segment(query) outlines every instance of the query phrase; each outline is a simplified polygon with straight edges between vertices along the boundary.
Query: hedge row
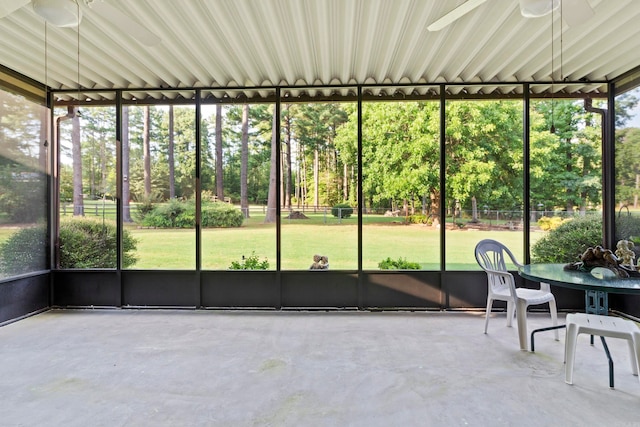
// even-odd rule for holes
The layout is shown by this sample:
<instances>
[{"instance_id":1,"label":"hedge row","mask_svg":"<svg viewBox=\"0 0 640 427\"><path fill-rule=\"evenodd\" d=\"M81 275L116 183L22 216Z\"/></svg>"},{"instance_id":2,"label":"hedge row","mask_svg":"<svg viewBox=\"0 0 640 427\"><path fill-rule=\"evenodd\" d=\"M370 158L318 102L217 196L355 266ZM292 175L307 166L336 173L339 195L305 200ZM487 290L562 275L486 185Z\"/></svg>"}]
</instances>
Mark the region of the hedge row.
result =
<instances>
[{"instance_id":1,"label":"hedge row","mask_svg":"<svg viewBox=\"0 0 640 427\"><path fill-rule=\"evenodd\" d=\"M175 199L165 203L156 205L150 210L144 214L140 212L142 225L147 227L168 228L193 228L195 225L195 205L193 201L180 201ZM207 202L202 204L201 215L202 227L208 228L212 228L216 227L221 228L240 227L243 223L244 217L239 209L227 203L219 202Z\"/></svg>"}]
</instances>

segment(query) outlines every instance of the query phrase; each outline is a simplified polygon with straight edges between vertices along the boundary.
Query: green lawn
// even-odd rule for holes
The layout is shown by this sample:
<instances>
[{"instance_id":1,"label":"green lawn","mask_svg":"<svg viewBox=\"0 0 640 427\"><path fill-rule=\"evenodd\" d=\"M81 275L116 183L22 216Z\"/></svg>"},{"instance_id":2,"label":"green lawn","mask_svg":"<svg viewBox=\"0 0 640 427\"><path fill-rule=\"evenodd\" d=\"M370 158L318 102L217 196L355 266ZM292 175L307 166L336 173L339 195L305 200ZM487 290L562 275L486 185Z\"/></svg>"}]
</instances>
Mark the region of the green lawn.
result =
<instances>
[{"instance_id":1,"label":"green lawn","mask_svg":"<svg viewBox=\"0 0 640 427\"><path fill-rule=\"evenodd\" d=\"M18 230L14 228L12 228L0 227L0 243L4 242L7 239Z\"/></svg>"},{"instance_id":2,"label":"green lawn","mask_svg":"<svg viewBox=\"0 0 640 427\"><path fill-rule=\"evenodd\" d=\"M283 211L281 225L281 269L286 270L304 270L310 267L314 254L327 255L331 269L348 270L357 270L357 218L353 217L340 220L328 214L305 212L309 220L289 220ZM420 225L404 225L401 218L385 217L378 215L364 215L363 220L363 269L374 270L378 268L378 263L388 257L394 259L403 258L409 261L419 263L425 270L440 270L440 231L432 227ZM232 262L254 253L261 259L267 258L271 269L276 269L276 224L264 224L264 216L256 212L239 228L203 229L202 234L202 269L228 269ZM143 229L130 224L127 228L138 241L136 256L138 260L132 269L180 269L191 270L195 268L195 233L193 229ZM447 270L461 270L478 269L472 250L478 241L485 238L493 238L506 244L521 259L523 233L518 231L483 231L462 229L446 231ZM0 228L0 243L16 232L17 228ZM539 232L533 232L531 236L533 243L543 234Z\"/></svg>"},{"instance_id":3,"label":"green lawn","mask_svg":"<svg viewBox=\"0 0 640 427\"><path fill-rule=\"evenodd\" d=\"M315 223L302 220L287 222L283 220L281 231L281 268L285 270L308 269L312 262L314 253L328 256L331 269L357 270L357 224L343 220L343 225ZM420 264L424 269L439 270L440 248L440 231L431 227L417 225L383 224L363 225L363 269L377 269L379 262L388 257L396 259L401 257ZM248 225L233 229L205 229L202 233L202 269L227 269L233 261L240 261L242 257L254 253L261 259L267 258L273 270L276 266L276 225L267 225L250 220ZM195 265L195 234L193 230L163 230L130 228L131 233L139 240L137 254L139 261L131 268L138 269L193 269ZM473 252L477 242L485 238L492 238L507 244L521 260L522 232L502 231L451 230L446 233L448 270L478 269ZM543 234L535 231L532 235L533 242Z\"/></svg>"}]
</instances>

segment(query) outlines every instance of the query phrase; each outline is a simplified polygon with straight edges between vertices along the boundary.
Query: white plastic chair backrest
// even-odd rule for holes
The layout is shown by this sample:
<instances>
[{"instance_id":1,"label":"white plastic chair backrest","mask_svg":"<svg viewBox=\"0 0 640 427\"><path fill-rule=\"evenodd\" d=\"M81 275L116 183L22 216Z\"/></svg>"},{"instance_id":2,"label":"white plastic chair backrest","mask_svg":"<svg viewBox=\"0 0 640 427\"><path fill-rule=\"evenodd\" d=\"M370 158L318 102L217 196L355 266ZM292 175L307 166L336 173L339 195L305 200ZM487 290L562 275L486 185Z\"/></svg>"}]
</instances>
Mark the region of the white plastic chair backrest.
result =
<instances>
[{"instance_id":1,"label":"white plastic chair backrest","mask_svg":"<svg viewBox=\"0 0 640 427\"><path fill-rule=\"evenodd\" d=\"M504 291L508 288L511 295L515 297L515 281L511 274L503 275L496 274L492 271L508 272L506 265L506 257L507 255L515 266L521 266L508 248L499 242L491 239L486 239L481 241L476 245L475 252L476 259L481 268L487 273L489 287L491 291L496 292Z\"/></svg>"},{"instance_id":2,"label":"white plastic chair backrest","mask_svg":"<svg viewBox=\"0 0 640 427\"><path fill-rule=\"evenodd\" d=\"M484 270L494 270L507 272L505 253L509 257L512 263L517 266L521 266L510 250L500 242L490 239L481 240L476 246L475 251L475 256L478 263Z\"/></svg>"}]
</instances>

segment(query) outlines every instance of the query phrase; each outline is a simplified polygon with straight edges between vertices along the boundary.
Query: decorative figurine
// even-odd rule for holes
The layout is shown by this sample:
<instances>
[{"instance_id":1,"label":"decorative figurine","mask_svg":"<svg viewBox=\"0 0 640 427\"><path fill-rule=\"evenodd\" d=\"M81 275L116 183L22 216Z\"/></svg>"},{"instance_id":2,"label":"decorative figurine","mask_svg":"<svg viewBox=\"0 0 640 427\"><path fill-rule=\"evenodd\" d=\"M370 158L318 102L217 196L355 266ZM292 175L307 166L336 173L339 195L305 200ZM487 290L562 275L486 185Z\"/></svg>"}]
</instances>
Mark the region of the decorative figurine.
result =
<instances>
[{"instance_id":1,"label":"decorative figurine","mask_svg":"<svg viewBox=\"0 0 640 427\"><path fill-rule=\"evenodd\" d=\"M635 258L635 254L633 251L634 246L635 246L633 242L628 240L621 240L617 242L615 254L620 260L621 264L634 270L636 269L634 260Z\"/></svg>"},{"instance_id":2,"label":"decorative figurine","mask_svg":"<svg viewBox=\"0 0 640 427\"><path fill-rule=\"evenodd\" d=\"M618 278L627 278L631 275L638 277L640 275L633 264L627 265L622 262L619 257L610 250L599 246L595 247L589 247L580 257L581 261L565 265L565 270L572 270L590 272L595 268L599 267L608 269L615 273Z\"/></svg>"},{"instance_id":3,"label":"decorative figurine","mask_svg":"<svg viewBox=\"0 0 640 427\"><path fill-rule=\"evenodd\" d=\"M326 270L329 268L328 257L320 255L314 255L313 259L313 263L310 267L310 270Z\"/></svg>"}]
</instances>

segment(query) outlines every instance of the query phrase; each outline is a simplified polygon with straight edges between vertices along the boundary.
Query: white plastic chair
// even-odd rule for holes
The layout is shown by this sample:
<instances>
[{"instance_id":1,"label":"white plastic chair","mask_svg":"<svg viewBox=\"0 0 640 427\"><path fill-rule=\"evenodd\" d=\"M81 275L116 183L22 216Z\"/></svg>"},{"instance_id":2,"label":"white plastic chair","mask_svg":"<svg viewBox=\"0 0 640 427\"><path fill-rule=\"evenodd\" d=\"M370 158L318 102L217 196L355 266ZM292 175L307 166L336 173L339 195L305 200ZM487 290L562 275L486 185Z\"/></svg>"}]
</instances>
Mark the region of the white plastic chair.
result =
<instances>
[{"instance_id":1,"label":"white plastic chair","mask_svg":"<svg viewBox=\"0 0 640 427\"><path fill-rule=\"evenodd\" d=\"M549 283L540 283L540 289L516 288L514 276L507 270L506 261L506 255L510 258L511 262L518 268L522 266L508 248L499 242L491 239L484 239L477 244L475 250L475 256L478 263L487 274L488 280L488 291L484 332L486 335L493 301L498 300L507 301L507 326L512 326L512 319L515 311L517 320L520 346L521 350L528 350L527 336L526 313L528 306L548 303L553 326L557 326L557 310L555 298L551 292ZM558 329L554 330L556 340L559 340Z\"/></svg>"},{"instance_id":2,"label":"white plastic chair","mask_svg":"<svg viewBox=\"0 0 640 427\"><path fill-rule=\"evenodd\" d=\"M573 313L566 316L566 321L567 329L565 343L565 381L568 385L573 383L573 372L577 339L578 335L582 333L604 337L624 339L628 341L632 374L637 376L640 365L640 329L633 321L624 319L617 317L592 314L578 313ZM613 367L611 363L609 373L610 387L614 388Z\"/></svg>"}]
</instances>

